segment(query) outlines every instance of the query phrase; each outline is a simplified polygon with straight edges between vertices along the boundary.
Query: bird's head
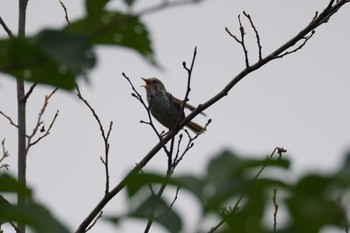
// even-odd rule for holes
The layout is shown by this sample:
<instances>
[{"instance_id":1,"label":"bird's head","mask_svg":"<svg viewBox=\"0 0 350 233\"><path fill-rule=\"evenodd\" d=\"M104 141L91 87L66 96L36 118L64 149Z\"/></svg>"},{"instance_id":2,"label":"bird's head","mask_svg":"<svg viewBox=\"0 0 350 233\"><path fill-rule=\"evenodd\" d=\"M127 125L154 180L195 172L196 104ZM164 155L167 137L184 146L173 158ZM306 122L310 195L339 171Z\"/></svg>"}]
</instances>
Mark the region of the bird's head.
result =
<instances>
[{"instance_id":1,"label":"bird's head","mask_svg":"<svg viewBox=\"0 0 350 233\"><path fill-rule=\"evenodd\" d=\"M147 90L160 91L165 92L166 90L164 85L159 79L155 78L150 78L146 79L144 78L140 78L143 79L145 81L145 85L141 86L143 87Z\"/></svg>"}]
</instances>

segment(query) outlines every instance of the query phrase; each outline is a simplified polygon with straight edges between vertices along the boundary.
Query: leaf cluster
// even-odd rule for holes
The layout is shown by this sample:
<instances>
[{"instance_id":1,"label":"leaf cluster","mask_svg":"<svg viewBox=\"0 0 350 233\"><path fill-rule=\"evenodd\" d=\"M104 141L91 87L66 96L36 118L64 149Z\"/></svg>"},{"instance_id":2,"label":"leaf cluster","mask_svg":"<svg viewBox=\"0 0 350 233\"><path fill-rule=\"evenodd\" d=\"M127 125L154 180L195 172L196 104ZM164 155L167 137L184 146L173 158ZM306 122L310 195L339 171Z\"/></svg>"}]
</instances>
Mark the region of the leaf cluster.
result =
<instances>
[{"instance_id":1,"label":"leaf cluster","mask_svg":"<svg viewBox=\"0 0 350 233\"><path fill-rule=\"evenodd\" d=\"M0 177L0 231L1 229L1 225L8 222L14 227L16 228L13 222L25 224L29 226L34 232L41 233L47 232L56 233L66 233L70 232L67 228L54 217L46 207L38 202L34 199L32 191L27 187L23 183L19 182L11 176L7 174L1 174ZM27 200L26 204L20 205L10 204L12 203L8 202L2 194L7 195L16 194L20 194L26 196Z\"/></svg>"},{"instance_id":2,"label":"leaf cluster","mask_svg":"<svg viewBox=\"0 0 350 233\"><path fill-rule=\"evenodd\" d=\"M204 230L206 232L237 232L241 233L272 232L299 232L318 233L323 227L333 225L345 230L347 220L345 213L346 203L342 202L349 193L350 176L347 174L350 170L349 163L345 163L344 167L333 174L328 175L313 173L305 175L294 182L284 180L278 176L254 178L254 174L262 167L274 167L284 174L289 167L289 161L285 159L248 159L239 156L230 151L223 151L210 161L206 169L207 173L201 176L185 175L167 178L157 173L140 173L130 177L127 182L127 192L130 205L130 211L121 216L109 216L108 220L117 223L127 218L134 218L147 220L152 214L152 210L156 208L155 221L170 232L174 233L182 231L184 218L173 206L176 202L171 203L165 198L154 195L148 188L165 183L180 190L176 195L181 195L181 190L186 190L195 198L202 212L201 221L205 221L207 216L215 216L222 221L210 230ZM285 207L288 214L287 224L272 229L272 225L266 226L267 209L272 206L273 201ZM280 195L274 196L272 192L277 190ZM274 206L275 211L278 217L278 207ZM187 211L187 215L191 213L190 206ZM277 225L280 219L274 219ZM350 161L350 154L346 160ZM197 229L200 233L204 229ZM139 201L142 196L144 201Z\"/></svg>"},{"instance_id":3,"label":"leaf cluster","mask_svg":"<svg viewBox=\"0 0 350 233\"><path fill-rule=\"evenodd\" d=\"M151 42L147 28L138 16L126 13L116 10L108 10L107 7L108 0L85 0L86 16L69 22L67 26L59 29L44 29L36 34L25 38L11 36L5 39L0 39L0 72L8 74L14 77L36 83L48 84L57 87L65 89L74 89L77 77L86 77L88 71L96 65L96 55L95 51L96 47L101 45L116 46L120 46L134 50L150 63L155 64ZM134 1L126 1L126 4L131 6Z\"/></svg>"},{"instance_id":4,"label":"leaf cluster","mask_svg":"<svg viewBox=\"0 0 350 233\"><path fill-rule=\"evenodd\" d=\"M347 222L345 200L349 193L350 181L350 153L341 169L329 175L312 173L303 176L294 182L287 181L276 175L254 178L254 174L262 167L269 169L274 167L280 172L287 172L290 164L288 160L282 158L274 159L248 159L227 150L221 152L210 161L206 169L206 174L196 176L191 174L174 176L166 179L162 174L146 172L133 175L128 178L126 189L130 209L122 215L114 215L104 216L104 219L114 224L118 224L127 219L139 219L147 221L150 217L154 217L154 221L164 227L168 232L175 233L183 230L184 217L177 210L177 196L182 196L182 189L187 191L198 201L192 204L197 205L202 210L201 221L206 221L208 216L214 216L221 221L209 230L197 229L197 232L214 232L265 233L276 232L285 233L289 232L314 233L320 232L324 227L332 225L345 230ZM12 222L24 223L38 233L51 232L70 232L44 206L34 200L32 191L7 174L1 174L0 179L0 215L1 223ZM275 205L276 223L277 227L273 229L271 225L266 226L267 209L272 206L273 201L278 206L283 205L288 213L287 223L279 227L278 209ZM177 191L172 204L167 197L155 195L151 190L165 183L170 187L174 187ZM1 195L15 194L19 193L26 195L28 201L26 205L20 206L11 204ZM191 214L191 207L189 207L186 214ZM277 189L279 196L272 195Z\"/></svg>"}]
</instances>

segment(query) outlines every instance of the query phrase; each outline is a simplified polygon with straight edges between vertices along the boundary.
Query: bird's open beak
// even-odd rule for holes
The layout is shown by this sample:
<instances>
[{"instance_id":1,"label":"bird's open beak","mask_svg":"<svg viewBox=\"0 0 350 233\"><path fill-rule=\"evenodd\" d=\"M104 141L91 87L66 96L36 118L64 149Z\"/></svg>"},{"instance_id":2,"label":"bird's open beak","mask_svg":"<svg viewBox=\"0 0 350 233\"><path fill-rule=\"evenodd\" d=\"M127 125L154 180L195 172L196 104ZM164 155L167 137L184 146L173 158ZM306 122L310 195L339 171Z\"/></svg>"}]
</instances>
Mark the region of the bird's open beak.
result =
<instances>
[{"instance_id":1,"label":"bird's open beak","mask_svg":"<svg viewBox=\"0 0 350 233\"><path fill-rule=\"evenodd\" d=\"M148 89L151 87L151 82L147 79L141 77L141 79L145 81L145 82L147 84L140 86L145 88Z\"/></svg>"}]
</instances>

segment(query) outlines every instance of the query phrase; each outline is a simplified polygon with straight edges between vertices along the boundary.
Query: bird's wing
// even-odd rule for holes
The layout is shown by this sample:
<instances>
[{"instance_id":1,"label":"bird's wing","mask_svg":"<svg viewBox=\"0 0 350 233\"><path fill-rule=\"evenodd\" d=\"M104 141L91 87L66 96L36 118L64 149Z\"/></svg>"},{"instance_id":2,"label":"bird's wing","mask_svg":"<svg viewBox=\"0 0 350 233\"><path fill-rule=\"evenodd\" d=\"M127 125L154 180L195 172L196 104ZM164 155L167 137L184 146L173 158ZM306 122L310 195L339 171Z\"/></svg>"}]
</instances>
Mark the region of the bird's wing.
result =
<instances>
[{"instance_id":1,"label":"bird's wing","mask_svg":"<svg viewBox=\"0 0 350 233\"><path fill-rule=\"evenodd\" d=\"M179 99L178 99L169 93L167 93L169 98L175 103L180 105L180 107L183 101ZM194 111L196 108L195 107L191 105L186 102L185 107L186 108L192 111ZM207 115L203 112L199 113L205 116Z\"/></svg>"}]
</instances>

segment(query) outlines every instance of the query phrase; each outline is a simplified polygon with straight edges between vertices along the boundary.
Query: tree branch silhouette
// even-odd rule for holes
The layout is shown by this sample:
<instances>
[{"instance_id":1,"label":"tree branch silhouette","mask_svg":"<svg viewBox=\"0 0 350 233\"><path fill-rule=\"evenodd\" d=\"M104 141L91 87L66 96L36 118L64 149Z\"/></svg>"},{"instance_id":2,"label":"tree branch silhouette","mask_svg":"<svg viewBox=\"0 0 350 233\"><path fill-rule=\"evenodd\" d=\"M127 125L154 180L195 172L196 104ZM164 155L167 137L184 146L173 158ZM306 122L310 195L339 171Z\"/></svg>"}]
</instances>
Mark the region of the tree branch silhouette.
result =
<instances>
[{"instance_id":1,"label":"tree branch silhouette","mask_svg":"<svg viewBox=\"0 0 350 233\"><path fill-rule=\"evenodd\" d=\"M308 25L293 37L264 58L260 59L255 63L246 67L238 74L219 92L211 98L202 104L198 105L196 109L185 118L178 126L163 137L162 142L158 142L144 157L109 193L105 195L95 207L83 221L76 231L76 233L81 233L86 232L86 229L109 201L115 196L126 186L126 182L129 177L141 171L146 165L164 145L174 137L179 131L182 128L197 115L217 102L227 95L236 84L248 75L270 62L281 57L279 56L287 51L293 50L293 47L299 42L303 41L317 28L324 23L326 23L341 7L350 1L350 0L340 0L334 3L336 1L331 0L321 14L317 14Z\"/></svg>"},{"instance_id":2,"label":"tree branch silhouette","mask_svg":"<svg viewBox=\"0 0 350 233\"><path fill-rule=\"evenodd\" d=\"M100 157L101 161L105 168L105 180L106 178L105 185L105 193L106 195L109 191L109 176L109 148L110 150L109 138L111 134L113 123L113 121L110 121L110 122L107 133L105 131L102 123L100 119L95 110L90 104L82 95L81 93L78 85L76 85L77 94L76 92L76 94L79 99L86 105L91 112L93 116L97 122L101 133L102 138L103 138L105 152L104 150L104 158Z\"/></svg>"}]
</instances>

